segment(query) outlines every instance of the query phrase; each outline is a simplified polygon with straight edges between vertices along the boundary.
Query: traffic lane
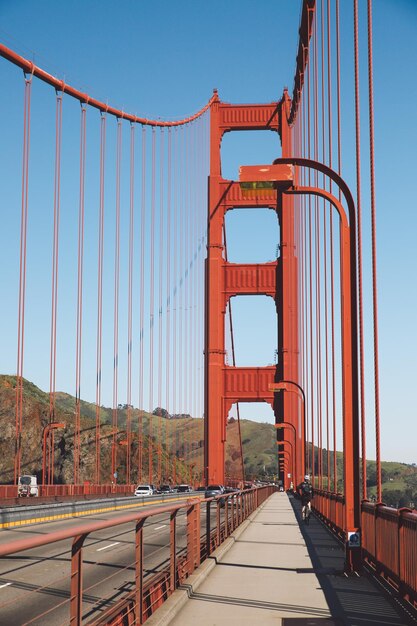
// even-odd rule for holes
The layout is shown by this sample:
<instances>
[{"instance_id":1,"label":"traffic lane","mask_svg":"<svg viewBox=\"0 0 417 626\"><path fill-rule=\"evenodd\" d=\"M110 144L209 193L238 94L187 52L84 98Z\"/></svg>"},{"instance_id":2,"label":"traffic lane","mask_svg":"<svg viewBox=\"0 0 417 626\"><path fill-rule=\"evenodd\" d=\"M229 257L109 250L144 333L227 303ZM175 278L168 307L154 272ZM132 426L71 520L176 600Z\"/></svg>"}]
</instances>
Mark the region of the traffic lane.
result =
<instances>
[{"instance_id":1,"label":"traffic lane","mask_svg":"<svg viewBox=\"0 0 417 626\"><path fill-rule=\"evenodd\" d=\"M46 534L60 530L69 529L74 526L81 526L96 521L102 521L116 518L121 516L124 512L119 510L117 511L103 511L102 513L71 517L52 521L38 522L18 527L9 528L0 530L0 545L18 539L37 534ZM151 502L151 498L148 498L149 502L145 502L145 506L138 509L138 513L142 514L144 511L153 510L162 506L160 501ZM189 498L181 498L180 500L176 500L175 505L184 500L184 505ZM164 506L170 503L165 501Z\"/></svg>"},{"instance_id":2,"label":"traffic lane","mask_svg":"<svg viewBox=\"0 0 417 626\"><path fill-rule=\"evenodd\" d=\"M68 611L70 558L67 542L59 542L27 551L11 559L4 558L1 563L0 578L0 624L23 623L33 618L34 613L44 613L39 621L30 623L49 624L66 623ZM132 525L128 524L117 529L108 529L90 535L86 541L83 555L84 605L87 615L96 614L112 604L134 587L134 533ZM169 560L169 518L162 515L152 521L148 520L144 530L145 577L150 575L161 569ZM177 516L177 543L178 549L186 546L186 515L180 512ZM9 620L16 620L16 606L19 606L19 622ZM4 568L6 559L10 568Z\"/></svg>"}]
</instances>

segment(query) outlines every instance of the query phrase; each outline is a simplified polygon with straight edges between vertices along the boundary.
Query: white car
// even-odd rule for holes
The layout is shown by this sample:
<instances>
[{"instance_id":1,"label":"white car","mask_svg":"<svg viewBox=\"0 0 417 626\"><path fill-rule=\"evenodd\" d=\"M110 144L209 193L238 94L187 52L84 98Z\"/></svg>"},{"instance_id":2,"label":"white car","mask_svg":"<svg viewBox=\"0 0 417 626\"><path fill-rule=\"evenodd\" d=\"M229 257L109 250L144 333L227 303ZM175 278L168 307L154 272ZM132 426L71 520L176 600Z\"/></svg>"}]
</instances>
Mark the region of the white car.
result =
<instances>
[{"instance_id":1,"label":"white car","mask_svg":"<svg viewBox=\"0 0 417 626\"><path fill-rule=\"evenodd\" d=\"M151 485L138 485L135 490L135 496L152 496L154 492L153 489Z\"/></svg>"},{"instance_id":2,"label":"white car","mask_svg":"<svg viewBox=\"0 0 417 626\"><path fill-rule=\"evenodd\" d=\"M177 492L180 493L190 493L192 492L192 488L187 484L181 484L177 486Z\"/></svg>"}]
</instances>

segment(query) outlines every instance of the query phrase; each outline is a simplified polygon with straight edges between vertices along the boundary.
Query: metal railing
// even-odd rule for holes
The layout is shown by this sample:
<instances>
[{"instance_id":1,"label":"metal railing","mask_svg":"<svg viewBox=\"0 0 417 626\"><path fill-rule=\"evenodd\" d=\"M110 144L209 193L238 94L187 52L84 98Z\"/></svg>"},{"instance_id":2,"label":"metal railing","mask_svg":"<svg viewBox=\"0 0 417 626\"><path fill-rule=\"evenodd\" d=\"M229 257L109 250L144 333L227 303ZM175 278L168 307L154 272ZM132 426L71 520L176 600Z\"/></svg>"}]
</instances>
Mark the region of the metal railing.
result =
<instances>
[{"instance_id":1,"label":"metal railing","mask_svg":"<svg viewBox=\"0 0 417 626\"><path fill-rule=\"evenodd\" d=\"M19 540L0 546L0 557L12 555L19 552L65 540L72 539L71 552L69 615L70 626L80 626L83 622L83 545L91 533L131 523L134 536L134 590L106 612L88 623L101 624L143 624L150 616L200 564L218 546L263 502L277 489L273 485L244 491L226 494L207 500L192 498L186 502L133 512L108 520L78 525L73 528ZM161 514L169 514L169 558L164 568L144 583L144 525L147 520ZM177 548L177 515L182 510L186 516L186 547L181 549ZM205 533L201 528L201 506L207 506ZM212 512L214 508L216 523L212 529Z\"/></svg>"},{"instance_id":2,"label":"metal railing","mask_svg":"<svg viewBox=\"0 0 417 626\"><path fill-rule=\"evenodd\" d=\"M99 485L86 483L77 485L70 484L56 485L38 485L39 493L40 497L84 496L93 495L102 496L118 494L120 495L133 494L136 484L127 485L125 484L117 484ZM0 500L7 499L16 499L18 496L18 485L0 485Z\"/></svg>"},{"instance_id":3,"label":"metal railing","mask_svg":"<svg viewBox=\"0 0 417 626\"><path fill-rule=\"evenodd\" d=\"M385 579L397 592L404 599L417 609L417 511L405 508L397 509L363 500L361 507L361 529L362 551L363 557L377 575ZM345 540L344 525L344 499L342 495L315 489L313 507L327 526L341 538Z\"/></svg>"}]
</instances>

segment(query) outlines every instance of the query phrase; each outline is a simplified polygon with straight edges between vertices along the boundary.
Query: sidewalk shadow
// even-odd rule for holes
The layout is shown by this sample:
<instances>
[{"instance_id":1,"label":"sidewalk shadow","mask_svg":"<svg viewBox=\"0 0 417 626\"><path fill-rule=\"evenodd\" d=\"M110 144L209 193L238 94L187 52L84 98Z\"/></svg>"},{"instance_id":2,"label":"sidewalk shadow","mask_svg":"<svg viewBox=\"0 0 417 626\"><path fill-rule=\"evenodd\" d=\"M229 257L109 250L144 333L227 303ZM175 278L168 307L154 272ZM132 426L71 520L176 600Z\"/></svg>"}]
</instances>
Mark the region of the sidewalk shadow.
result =
<instances>
[{"instance_id":1,"label":"sidewalk shadow","mask_svg":"<svg viewBox=\"0 0 417 626\"><path fill-rule=\"evenodd\" d=\"M417 622L413 618L406 615L383 590L378 587L372 577L366 573L360 576L354 575L348 577L343 574L344 562L344 550L342 545L320 521L314 514L310 516L310 522L307 526L301 519L301 504L299 500L289 495L290 502L294 511L318 580L327 601L332 617L336 624L347 626L416 626ZM282 626L307 626L307 621L287 620L283 619Z\"/></svg>"}]
</instances>

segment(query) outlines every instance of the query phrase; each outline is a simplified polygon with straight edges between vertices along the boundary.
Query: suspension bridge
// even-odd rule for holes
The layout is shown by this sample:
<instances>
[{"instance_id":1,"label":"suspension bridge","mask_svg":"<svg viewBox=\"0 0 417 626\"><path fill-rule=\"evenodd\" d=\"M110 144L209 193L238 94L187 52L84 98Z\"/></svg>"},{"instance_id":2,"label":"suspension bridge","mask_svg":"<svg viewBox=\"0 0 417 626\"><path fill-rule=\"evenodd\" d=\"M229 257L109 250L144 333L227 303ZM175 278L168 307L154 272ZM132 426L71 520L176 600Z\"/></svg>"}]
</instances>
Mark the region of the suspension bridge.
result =
<instances>
[{"instance_id":1,"label":"suspension bridge","mask_svg":"<svg viewBox=\"0 0 417 626\"><path fill-rule=\"evenodd\" d=\"M366 575L377 578L413 619L417 605L417 512L410 509L391 509L382 503L380 433L372 23L372 1L367 2L366 24L360 24L357 0L353 2L353 22L347 25L340 21L339 1L302 0L293 90L285 88L276 102L249 104L223 102L217 89L197 113L180 120L149 119L119 109L76 88L0 43L0 53L10 103L17 115L3 134L3 152L9 155L4 183L12 230L2 252L7 306L16 318L16 334L9 328L4 348L9 362L18 364L0 380L7 406L1 417L4 436L1 495L4 510L13 511L2 525L6 534L31 520L43 521L46 506L51 523L38 534L15 535L1 543L1 587L8 587L0 604L0 623L142 624L158 622L158 607L175 596L231 535L260 519L265 527L299 521L298 505L291 493L308 473L314 487L315 530L327 542L329 530L343 548L328 574ZM363 295L362 190L365 185L370 187L371 263L376 471L376 501L370 502L367 487ZM277 362L263 366L237 366L232 305L239 296L271 297L276 311L276 330L270 341ZM227 215L235 209L269 210L275 215L279 240L277 259L263 263L235 263L228 256ZM241 403L267 403L274 412L276 477L262 486L246 469L240 414ZM252 165L241 163L237 180L223 179L221 147L225 133L257 130L275 134L276 160ZM69 570L51 564L58 586L10 581L13 559L70 540ZM355 189L346 184L342 162L341 82L345 71L353 76ZM189 484L192 494L154 498L150 507L132 497L136 484ZM117 540L100 551L129 541L124 524L133 530L130 555L115 552L102 568L88 554L100 533ZM40 498L16 501L20 476L36 475ZM303 608L305 619L332 620L328 597ZM353 31L350 67L341 64L344 27ZM49 386L43 394L30 382L38 368L47 366ZM207 485L229 486L229 492L208 500L199 498ZM112 567L132 580L112 596ZM362 623L408 623L392 612L392 622L370 617L362 608ZM254 610L288 610L249 599L240 603ZM367 28L366 55L359 57L359 28ZM163 527L162 556L148 550ZM368 76L366 99L359 94L360 71ZM327 575L317 555L309 574ZM8 179L7 168L19 172L19 187ZM58 390L70 371L72 389ZM32 558L56 560L63 550L46 555ZM287 551L301 535L287 535ZM232 435L235 453L232 461L227 457ZM311 550L310 528L301 531ZM176 624L194 619L185 612ZM100 512L100 519L77 516ZM366 159L360 154L366 136ZM249 567L273 568L257 562ZM78 502L88 503L81 514ZM25 594L37 599L28 605Z\"/></svg>"}]
</instances>

